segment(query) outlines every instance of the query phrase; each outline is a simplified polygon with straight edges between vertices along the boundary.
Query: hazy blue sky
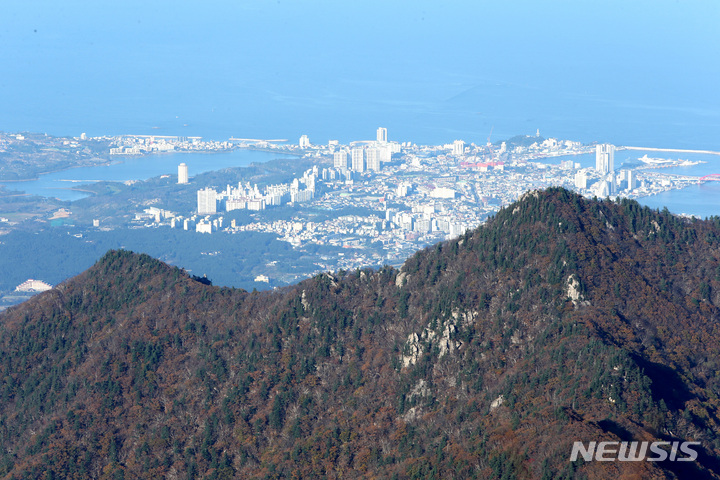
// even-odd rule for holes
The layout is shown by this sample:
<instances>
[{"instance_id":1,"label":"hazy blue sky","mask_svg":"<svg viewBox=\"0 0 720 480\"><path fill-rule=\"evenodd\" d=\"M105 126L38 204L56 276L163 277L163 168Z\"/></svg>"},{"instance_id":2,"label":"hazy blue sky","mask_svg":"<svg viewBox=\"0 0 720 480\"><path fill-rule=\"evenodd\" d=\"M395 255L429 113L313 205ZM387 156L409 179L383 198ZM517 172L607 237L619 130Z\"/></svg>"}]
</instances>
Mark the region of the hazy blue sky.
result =
<instances>
[{"instance_id":1,"label":"hazy blue sky","mask_svg":"<svg viewBox=\"0 0 720 480\"><path fill-rule=\"evenodd\" d=\"M0 25L0 131L39 130L54 134L146 133L149 128L224 138L230 136L293 137L306 133L318 141L369 137L377 126L386 125L395 139L438 141L456 138L483 140L494 125L496 136L531 133L540 128L549 135L613 141L666 142L678 146L706 141L720 150L720 135L707 139L720 128L720 34L720 1L511 1L495 2L361 1L187 1L127 0L122 2L5 0Z\"/></svg>"}]
</instances>

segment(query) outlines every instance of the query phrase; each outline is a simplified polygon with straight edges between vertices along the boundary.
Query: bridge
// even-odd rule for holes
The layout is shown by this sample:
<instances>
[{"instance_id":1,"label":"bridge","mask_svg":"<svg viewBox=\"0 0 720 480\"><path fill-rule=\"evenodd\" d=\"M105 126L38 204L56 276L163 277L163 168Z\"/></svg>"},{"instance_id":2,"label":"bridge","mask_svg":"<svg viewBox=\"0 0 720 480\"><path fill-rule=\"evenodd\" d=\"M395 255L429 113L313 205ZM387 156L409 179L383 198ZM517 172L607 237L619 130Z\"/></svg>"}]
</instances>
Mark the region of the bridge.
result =
<instances>
[{"instance_id":1,"label":"bridge","mask_svg":"<svg viewBox=\"0 0 720 480\"><path fill-rule=\"evenodd\" d=\"M700 181L720 181L720 174L709 174L699 178Z\"/></svg>"}]
</instances>

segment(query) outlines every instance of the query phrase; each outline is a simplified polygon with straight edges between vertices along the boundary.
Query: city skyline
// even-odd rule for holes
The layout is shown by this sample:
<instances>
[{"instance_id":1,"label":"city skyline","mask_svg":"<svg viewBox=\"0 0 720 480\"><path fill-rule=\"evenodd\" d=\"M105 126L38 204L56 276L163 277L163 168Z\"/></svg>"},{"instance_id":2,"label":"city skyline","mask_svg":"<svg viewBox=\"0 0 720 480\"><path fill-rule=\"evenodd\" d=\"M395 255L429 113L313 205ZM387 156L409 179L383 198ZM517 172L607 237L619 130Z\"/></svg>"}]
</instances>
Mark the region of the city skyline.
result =
<instances>
[{"instance_id":1,"label":"city skyline","mask_svg":"<svg viewBox=\"0 0 720 480\"><path fill-rule=\"evenodd\" d=\"M178 163L154 179L126 184L141 195L126 198L122 209L108 216L101 207L78 227L80 239L90 231L175 229L185 236L197 233L214 237L221 231L224 235L269 234L297 249L340 248L351 255L331 260L325 255L316 265L323 269L352 268L398 262L424 245L456 236L476 226L527 191L552 186L572 187L587 197L618 196L636 198L680 189L701 182L700 177L665 174L654 169L698 164L689 161L658 158L657 152L638 150L634 167L625 166L603 175L597 168L597 145L537 136L522 136L495 142L495 146L458 140L437 145L377 140L377 128L370 129L376 140L327 141L323 144L311 143L301 150L299 143L282 140L238 139L208 141L198 137L146 135L127 135L101 138L88 136L62 139L26 134L0 135L0 144L20 146L38 141L74 152L86 145L106 145L105 155L145 164L152 163L151 159L178 158ZM282 157L291 153L295 159L286 168L301 161L306 167L289 179L270 181L222 181L225 173L205 174L200 163L189 164L187 152L207 152L209 158L220 158L216 153L256 149ZM261 275L270 279L261 288L271 288L299 278L297 273L278 272L276 267L253 272L253 278ZM77 208L56 210L51 218L77 222L80 202ZM623 159L633 155L633 147L616 147ZM171 183L179 189L170 197L161 192ZM181 184L186 168L193 168L194 177ZM0 227L12 227L14 221L0 216ZM349 161L352 150L356 151L356 170ZM191 209L181 196L194 196ZM27 277L46 279L35 273ZM311 220L320 213L324 220ZM364 164L357 165L361 153ZM580 163L572 159L587 158Z\"/></svg>"}]
</instances>

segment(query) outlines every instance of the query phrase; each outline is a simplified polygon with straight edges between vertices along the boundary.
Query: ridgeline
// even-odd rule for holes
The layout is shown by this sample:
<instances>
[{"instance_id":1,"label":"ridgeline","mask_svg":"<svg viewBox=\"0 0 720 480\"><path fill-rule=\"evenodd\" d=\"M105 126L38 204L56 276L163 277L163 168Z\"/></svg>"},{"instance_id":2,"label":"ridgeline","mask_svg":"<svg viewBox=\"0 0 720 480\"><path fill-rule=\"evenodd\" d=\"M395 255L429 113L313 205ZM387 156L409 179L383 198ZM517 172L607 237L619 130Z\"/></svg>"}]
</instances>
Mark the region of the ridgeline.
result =
<instances>
[{"instance_id":1,"label":"ridgeline","mask_svg":"<svg viewBox=\"0 0 720 480\"><path fill-rule=\"evenodd\" d=\"M633 201L590 201L561 188L529 193L476 230L416 253L402 267L323 274L274 292L248 292L208 285L145 255L112 250L86 272L0 315L0 474L6 478L498 478L720 478L720 374L720 220L689 220L644 208ZM569 461L574 441L697 441L697 460L686 462Z\"/></svg>"}]
</instances>

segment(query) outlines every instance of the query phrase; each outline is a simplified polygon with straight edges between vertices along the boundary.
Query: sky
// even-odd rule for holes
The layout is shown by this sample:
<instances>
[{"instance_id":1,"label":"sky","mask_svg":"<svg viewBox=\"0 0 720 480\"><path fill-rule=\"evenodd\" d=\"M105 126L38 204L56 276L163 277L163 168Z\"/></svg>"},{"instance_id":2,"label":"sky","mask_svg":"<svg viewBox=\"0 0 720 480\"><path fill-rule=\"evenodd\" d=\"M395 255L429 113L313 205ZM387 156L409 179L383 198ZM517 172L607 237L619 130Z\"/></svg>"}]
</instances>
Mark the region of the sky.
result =
<instances>
[{"instance_id":1,"label":"sky","mask_svg":"<svg viewBox=\"0 0 720 480\"><path fill-rule=\"evenodd\" d=\"M211 137L294 138L305 132L320 142L336 137L343 141L371 136L377 126L388 126L391 138L433 142L454 140L484 141L492 129L494 137L533 134L538 127L549 135L577 137L581 140L667 143L661 146L720 148L720 114L720 95L716 89L720 78L720 1L518 1L275 1L167 1L163 0L89 1L4 0L0 30L0 131L42 131L57 135L143 133L153 129L172 134L183 132Z\"/></svg>"}]
</instances>

